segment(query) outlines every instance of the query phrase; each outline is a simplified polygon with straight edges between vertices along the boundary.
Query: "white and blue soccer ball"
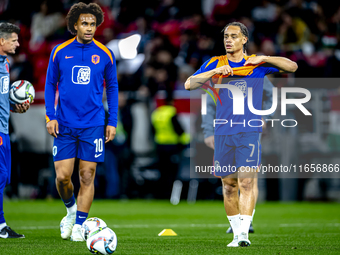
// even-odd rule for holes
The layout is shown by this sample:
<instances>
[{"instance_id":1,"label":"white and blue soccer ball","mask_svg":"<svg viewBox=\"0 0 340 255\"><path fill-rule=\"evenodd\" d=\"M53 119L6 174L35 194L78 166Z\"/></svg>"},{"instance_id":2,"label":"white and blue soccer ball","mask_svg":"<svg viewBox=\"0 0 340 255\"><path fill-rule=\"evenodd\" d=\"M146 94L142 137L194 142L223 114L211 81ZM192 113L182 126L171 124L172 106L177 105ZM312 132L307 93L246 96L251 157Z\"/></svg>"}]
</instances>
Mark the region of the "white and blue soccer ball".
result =
<instances>
[{"instance_id":1,"label":"white and blue soccer ball","mask_svg":"<svg viewBox=\"0 0 340 255\"><path fill-rule=\"evenodd\" d=\"M87 239L86 243L87 247L91 253L96 254L102 254L104 255L111 254L116 251L117 243L117 237L114 231L107 227L104 227L106 228L100 230L98 229L90 234L90 235Z\"/></svg>"},{"instance_id":2,"label":"white and blue soccer ball","mask_svg":"<svg viewBox=\"0 0 340 255\"><path fill-rule=\"evenodd\" d=\"M82 224L81 229L81 234L84 240L86 241L92 234L92 233L97 232L107 227L107 224L101 219L96 217L93 217L89 218Z\"/></svg>"},{"instance_id":3,"label":"white and blue soccer ball","mask_svg":"<svg viewBox=\"0 0 340 255\"><path fill-rule=\"evenodd\" d=\"M29 81L23 80L18 80L13 83L9 91L9 97L10 101L14 104L19 104L27 102L27 103L31 103L33 100L35 96L35 90L33 86Z\"/></svg>"}]
</instances>

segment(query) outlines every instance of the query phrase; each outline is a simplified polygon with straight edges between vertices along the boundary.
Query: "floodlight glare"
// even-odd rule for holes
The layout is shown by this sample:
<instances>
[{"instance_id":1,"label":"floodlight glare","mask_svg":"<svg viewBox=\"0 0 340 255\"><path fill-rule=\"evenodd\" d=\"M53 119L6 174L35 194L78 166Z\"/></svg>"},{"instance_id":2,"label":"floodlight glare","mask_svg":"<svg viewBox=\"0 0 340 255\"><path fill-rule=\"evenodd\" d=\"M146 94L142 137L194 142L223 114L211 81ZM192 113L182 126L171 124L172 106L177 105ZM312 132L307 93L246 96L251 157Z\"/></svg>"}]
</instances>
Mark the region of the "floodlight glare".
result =
<instances>
[{"instance_id":1,"label":"floodlight glare","mask_svg":"<svg viewBox=\"0 0 340 255\"><path fill-rule=\"evenodd\" d=\"M137 47L141 39L141 35L137 34L135 34L133 35L128 37L124 39L119 40L118 45L120 55L122 59L134 59L137 55Z\"/></svg>"}]
</instances>

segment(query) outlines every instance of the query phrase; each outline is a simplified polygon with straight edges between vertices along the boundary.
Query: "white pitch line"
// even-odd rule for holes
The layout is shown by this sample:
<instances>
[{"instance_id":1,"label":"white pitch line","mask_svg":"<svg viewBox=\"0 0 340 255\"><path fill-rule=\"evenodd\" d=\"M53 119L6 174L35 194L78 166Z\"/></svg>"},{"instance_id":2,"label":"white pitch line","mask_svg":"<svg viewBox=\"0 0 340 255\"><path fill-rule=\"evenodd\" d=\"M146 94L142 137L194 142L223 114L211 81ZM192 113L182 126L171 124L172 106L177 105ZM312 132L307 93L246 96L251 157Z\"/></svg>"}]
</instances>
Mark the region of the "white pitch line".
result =
<instances>
[{"instance_id":1,"label":"white pitch line","mask_svg":"<svg viewBox=\"0 0 340 255\"><path fill-rule=\"evenodd\" d=\"M320 226L333 226L335 227L340 226L340 223L328 223L324 224L320 223L296 223L294 224L281 224L278 226L283 227L300 227L311 226L315 227Z\"/></svg>"},{"instance_id":2,"label":"white pitch line","mask_svg":"<svg viewBox=\"0 0 340 255\"><path fill-rule=\"evenodd\" d=\"M132 224L128 225L110 225L109 227L114 228L112 229L121 228L228 228L230 224ZM311 226L315 227L320 226L335 227L339 227L340 223L328 223L324 224L320 223L297 223L295 224L279 224L278 227L306 227ZM57 225L53 226L27 226L15 227L15 229L28 229L32 230L39 229L57 229L60 227ZM271 224L260 224L261 227L272 226L274 226Z\"/></svg>"},{"instance_id":3,"label":"white pitch line","mask_svg":"<svg viewBox=\"0 0 340 255\"><path fill-rule=\"evenodd\" d=\"M173 227L171 228L180 227L229 227L229 225L227 224L168 224L170 225L162 224L151 224L153 225L147 224L132 224L128 225L111 225L108 227L115 228L149 228L168 227ZM16 227L16 229L54 229L59 227L57 226L24 226L20 227Z\"/></svg>"}]
</instances>

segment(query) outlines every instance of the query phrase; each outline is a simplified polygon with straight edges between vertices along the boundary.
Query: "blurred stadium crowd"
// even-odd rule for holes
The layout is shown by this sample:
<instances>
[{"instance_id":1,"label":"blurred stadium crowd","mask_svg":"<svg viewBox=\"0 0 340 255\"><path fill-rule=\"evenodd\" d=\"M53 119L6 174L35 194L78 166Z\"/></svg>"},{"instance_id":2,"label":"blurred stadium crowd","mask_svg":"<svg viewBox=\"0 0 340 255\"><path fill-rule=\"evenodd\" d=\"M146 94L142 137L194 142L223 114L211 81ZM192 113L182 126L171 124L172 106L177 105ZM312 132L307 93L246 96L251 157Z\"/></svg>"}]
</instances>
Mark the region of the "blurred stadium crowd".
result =
<instances>
[{"instance_id":1,"label":"blurred stadium crowd","mask_svg":"<svg viewBox=\"0 0 340 255\"><path fill-rule=\"evenodd\" d=\"M116 55L119 87L119 123L115 140L106 147L106 162L98 166L96 184L96 196L104 198L135 197L169 198L169 189L162 192L164 172L173 171L174 175L170 180L177 178L188 182L188 141L182 142L171 153L171 164L155 160L160 151L154 141L152 116L152 112L166 101L175 106L181 127L178 135L191 133L190 120L190 99L189 92L184 90L184 82L191 75L210 57L225 54L221 31L228 22L239 21L245 24L248 28L250 35L247 53L285 56L297 62L299 67L294 77L306 78L315 77L338 77L340 68L340 5L338 1L304 0L184 0L94 0L83 3L96 2L101 6L105 14L105 21L97 30L95 39L111 48ZM21 29L19 39L20 45L15 55L11 56L11 83L20 79L31 81L36 90L36 99L34 104L25 116L16 117L12 114L13 170L13 183L7 191L8 196L14 196L31 198L51 196L56 196L53 166L51 159L52 140L45 131L44 108L44 88L50 52L58 44L72 37L66 27L65 17L72 4L79 1L62 0L28 1L24 0L1 0L0 5L0 21L8 21L19 25ZM340 151L339 138L340 130L336 126L332 133L328 132L328 126L337 125L337 114L332 125L326 121L326 130L313 127L297 130L302 140L300 146L311 148L311 140L325 140L332 135L332 147L326 150L327 154ZM336 87L324 85L322 92L316 91L325 107L327 114L340 112ZM220 183L217 179L201 180L197 198L216 198L221 196ZM135 34L140 35L138 43L136 56L125 58L116 46L119 41ZM297 180L294 186L295 194L285 197L288 200L309 198L305 193L305 181ZM327 193L312 198L328 199L326 186L330 187L330 180L312 184ZM197 146L204 146L198 117L196 135L191 137ZM263 199L282 200L281 190L264 195ZM279 180L263 182L262 188L277 187ZM269 143L275 140L275 134L270 136L270 130L266 130ZM274 154L267 153L268 159L280 158L280 153ZM295 140L296 134L289 134L285 139ZM340 184L337 182L333 184L335 190L339 190ZM290 75L279 75L275 77L293 77ZM212 150L206 148L208 154L212 156ZM313 121L323 123L320 118ZM328 103L330 96L334 103ZM271 132L281 133L279 129ZM267 152L264 147L264 158Z\"/></svg>"}]
</instances>

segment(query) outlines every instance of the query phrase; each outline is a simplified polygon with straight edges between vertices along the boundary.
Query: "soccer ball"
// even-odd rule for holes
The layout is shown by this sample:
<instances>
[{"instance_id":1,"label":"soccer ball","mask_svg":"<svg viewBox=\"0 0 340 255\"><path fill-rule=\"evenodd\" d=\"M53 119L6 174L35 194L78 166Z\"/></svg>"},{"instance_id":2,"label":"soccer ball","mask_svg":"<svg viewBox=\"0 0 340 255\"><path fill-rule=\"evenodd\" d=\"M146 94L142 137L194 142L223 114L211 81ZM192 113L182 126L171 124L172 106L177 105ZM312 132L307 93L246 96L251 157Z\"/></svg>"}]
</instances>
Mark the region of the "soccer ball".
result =
<instances>
[{"instance_id":1,"label":"soccer ball","mask_svg":"<svg viewBox=\"0 0 340 255\"><path fill-rule=\"evenodd\" d=\"M117 244L117 237L114 231L107 227L105 227L105 228L94 234L89 237L88 238L86 242L87 246L87 247L91 253L96 254L102 254L106 255L107 254L111 254L116 250Z\"/></svg>"},{"instance_id":2,"label":"soccer ball","mask_svg":"<svg viewBox=\"0 0 340 255\"><path fill-rule=\"evenodd\" d=\"M107 226L105 222L99 218L95 217L91 217L93 218L89 218L82 224L81 229L81 233L84 240L87 240L88 238L89 237L103 229Z\"/></svg>"},{"instance_id":3,"label":"soccer ball","mask_svg":"<svg viewBox=\"0 0 340 255\"><path fill-rule=\"evenodd\" d=\"M29 82L25 80L18 80L13 83L9 92L9 97L10 101L14 104L21 104L27 102L31 103L33 100L35 96L35 91L33 85Z\"/></svg>"}]
</instances>

